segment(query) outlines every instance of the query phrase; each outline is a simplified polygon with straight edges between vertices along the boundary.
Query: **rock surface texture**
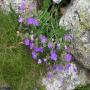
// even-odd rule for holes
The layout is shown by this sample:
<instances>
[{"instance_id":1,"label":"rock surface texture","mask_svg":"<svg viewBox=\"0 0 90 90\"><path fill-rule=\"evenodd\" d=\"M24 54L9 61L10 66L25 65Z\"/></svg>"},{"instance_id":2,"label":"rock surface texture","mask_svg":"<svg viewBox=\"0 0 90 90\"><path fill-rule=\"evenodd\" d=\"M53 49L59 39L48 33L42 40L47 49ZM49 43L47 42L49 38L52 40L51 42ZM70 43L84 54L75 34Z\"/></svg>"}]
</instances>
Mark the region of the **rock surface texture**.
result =
<instances>
[{"instance_id":1,"label":"rock surface texture","mask_svg":"<svg viewBox=\"0 0 90 90\"><path fill-rule=\"evenodd\" d=\"M1 0L0 3L0 8L4 10L3 11L7 12L10 11L10 3L11 3L13 8L17 11L18 11L18 7L17 7L21 2L23 0Z\"/></svg>"},{"instance_id":2,"label":"rock surface texture","mask_svg":"<svg viewBox=\"0 0 90 90\"><path fill-rule=\"evenodd\" d=\"M80 69L80 71L79 73L77 67L74 63L70 63L72 64L69 64L65 66L61 67L61 65L57 65L59 66L56 68L55 68L49 72L48 72L47 76L42 79L43 86L44 84L46 86L46 90L74 90L75 88L76 87L81 84L81 85L85 85L85 84L90 82L90 80L88 80L90 77L87 77L86 74L88 72L84 71L86 70Z\"/></svg>"},{"instance_id":3,"label":"rock surface texture","mask_svg":"<svg viewBox=\"0 0 90 90\"><path fill-rule=\"evenodd\" d=\"M78 52L82 55L79 60L80 63L83 64L86 68L90 69L90 0L72 0L69 6L66 11L66 12L62 17L60 20L59 25L65 26L66 28L72 30L72 33L75 38L76 45L75 46L78 50Z\"/></svg>"}]
</instances>

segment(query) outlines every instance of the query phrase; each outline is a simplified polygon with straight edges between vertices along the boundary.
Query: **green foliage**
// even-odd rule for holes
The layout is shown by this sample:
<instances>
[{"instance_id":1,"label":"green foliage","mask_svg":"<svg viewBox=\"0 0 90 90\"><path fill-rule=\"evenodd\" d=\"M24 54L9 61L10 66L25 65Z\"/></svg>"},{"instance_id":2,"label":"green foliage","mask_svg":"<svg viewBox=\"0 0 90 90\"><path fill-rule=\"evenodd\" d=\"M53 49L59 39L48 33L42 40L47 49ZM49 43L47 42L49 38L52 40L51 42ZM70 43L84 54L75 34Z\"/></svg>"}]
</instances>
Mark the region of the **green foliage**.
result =
<instances>
[{"instance_id":1,"label":"green foliage","mask_svg":"<svg viewBox=\"0 0 90 90\"><path fill-rule=\"evenodd\" d=\"M77 87L75 90L90 90L90 84L88 84L84 86Z\"/></svg>"},{"instance_id":2,"label":"green foliage","mask_svg":"<svg viewBox=\"0 0 90 90\"><path fill-rule=\"evenodd\" d=\"M4 15L1 11L0 14L0 21L2 21L2 23L0 23L0 87L4 86L4 85L8 86L7 85L11 87L12 90L32 90L36 88L38 88L40 90L44 90L44 88L40 83L40 79L45 72L45 65L37 65L35 61L31 59L30 53L26 47L22 45L19 45L17 40L18 40L17 36L16 35L16 29L15 29L16 27L15 22L17 25L17 22L13 21L11 18L10 14L8 15Z\"/></svg>"},{"instance_id":3,"label":"green foliage","mask_svg":"<svg viewBox=\"0 0 90 90\"><path fill-rule=\"evenodd\" d=\"M56 18L58 19L56 20L60 19L60 18L62 15L60 8L63 7L65 7L69 5L71 1L72 0L61 0L60 4L56 4L52 2L54 1L50 0L43 0L43 4L42 9L43 10L45 11L46 9L49 13L50 11L50 15L51 13L53 17Z\"/></svg>"},{"instance_id":4,"label":"green foliage","mask_svg":"<svg viewBox=\"0 0 90 90\"><path fill-rule=\"evenodd\" d=\"M43 3L43 8L41 9L45 9L44 10L49 8L49 7L51 4L51 0L44 0Z\"/></svg>"},{"instance_id":5,"label":"green foliage","mask_svg":"<svg viewBox=\"0 0 90 90\"><path fill-rule=\"evenodd\" d=\"M35 29L39 29L37 31L37 35L40 36L42 34L46 35L49 39L52 39L55 35L55 40L57 37L57 41L59 38L63 38L65 34L69 34L70 30L66 30L65 28L59 26L58 22L60 21L57 21L57 18L53 18L53 17L49 12L48 13L46 9L46 11L42 12L41 13L38 17L38 18L40 21L40 26L37 28Z\"/></svg>"}]
</instances>

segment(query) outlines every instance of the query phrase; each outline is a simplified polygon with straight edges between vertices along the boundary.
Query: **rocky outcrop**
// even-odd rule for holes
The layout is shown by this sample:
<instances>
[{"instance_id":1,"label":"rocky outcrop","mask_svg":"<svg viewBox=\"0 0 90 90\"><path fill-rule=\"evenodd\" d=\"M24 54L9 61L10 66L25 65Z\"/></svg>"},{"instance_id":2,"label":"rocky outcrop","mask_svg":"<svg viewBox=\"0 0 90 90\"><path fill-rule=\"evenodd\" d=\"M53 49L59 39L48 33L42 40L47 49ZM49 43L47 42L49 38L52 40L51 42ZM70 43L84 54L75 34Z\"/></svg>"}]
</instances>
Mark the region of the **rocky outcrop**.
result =
<instances>
[{"instance_id":1,"label":"rocky outcrop","mask_svg":"<svg viewBox=\"0 0 90 90\"><path fill-rule=\"evenodd\" d=\"M75 39L75 46L78 50L78 53L82 56L77 60L87 68L90 69L90 0L72 0L70 4L65 13L60 20L59 25L65 26L66 28L72 30L72 33Z\"/></svg>"},{"instance_id":2,"label":"rocky outcrop","mask_svg":"<svg viewBox=\"0 0 90 90\"><path fill-rule=\"evenodd\" d=\"M1 0L0 3L0 8L5 12L11 11L10 10L10 4L11 2L12 6L16 11L17 13L18 9L18 6L21 2L22 0Z\"/></svg>"},{"instance_id":3,"label":"rocky outcrop","mask_svg":"<svg viewBox=\"0 0 90 90\"><path fill-rule=\"evenodd\" d=\"M87 72L81 68L79 68L79 71L77 67L74 63L69 63L71 64L67 64L67 65L62 67L62 65L57 65L59 66L53 69L49 72L48 72L47 76L42 79L43 86L44 84L46 86L46 90L73 90L79 85L84 85L88 83L90 83L90 78L89 80L90 76L89 77L90 73L89 72L87 77L86 73L87 75Z\"/></svg>"}]
</instances>

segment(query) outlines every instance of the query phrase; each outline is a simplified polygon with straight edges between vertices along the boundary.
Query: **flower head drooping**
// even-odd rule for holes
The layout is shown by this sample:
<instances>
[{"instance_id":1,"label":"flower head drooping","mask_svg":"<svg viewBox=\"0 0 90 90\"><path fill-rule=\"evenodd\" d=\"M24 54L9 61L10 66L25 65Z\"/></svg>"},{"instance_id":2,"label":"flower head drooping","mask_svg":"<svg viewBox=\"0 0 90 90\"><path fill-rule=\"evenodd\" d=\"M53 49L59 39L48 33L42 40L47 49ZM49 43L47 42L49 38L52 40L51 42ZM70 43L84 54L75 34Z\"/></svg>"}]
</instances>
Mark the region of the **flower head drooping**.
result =
<instances>
[{"instance_id":1,"label":"flower head drooping","mask_svg":"<svg viewBox=\"0 0 90 90\"><path fill-rule=\"evenodd\" d=\"M51 60L52 60L56 61L57 59L57 55L55 50L53 51L51 51L50 56Z\"/></svg>"},{"instance_id":2,"label":"flower head drooping","mask_svg":"<svg viewBox=\"0 0 90 90\"><path fill-rule=\"evenodd\" d=\"M72 40L72 36L70 35L65 35L64 38L65 41L71 41Z\"/></svg>"},{"instance_id":3,"label":"flower head drooping","mask_svg":"<svg viewBox=\"0 0 90 90\"><path fill-rule=\"evenodd\" d=\"M34 50L36 52L43 52L44 51L42 47L35 47Z\"/></svg>"},{"instance_id":4,"label":"flower head drooping","mask_svg":"<svg viewBox=\"0 0 90 90\"><path fill-rule=\"evenodd\" d=\"M37 53L33 51L32 53L32 57L33 59L37 59Z\"/></svg>"},{"instance_id":5,"label":"flower head drooping","mask_svg":"<svg viewBox=\"0 0 90 90\"><path fill-rule=\"evenodd\" d=\"M25 11L26 5L26 0L22 0L21 5L20 3L19 10L21 10L23 13Z\"/></svg>"},{"instance_id":6,"label":"flower head drooping","mask_svg":"<svg viewBox=\"0 0 90 90\"><path fill-rule=\"evenodd\" d=\"M52 48L53 47L53 43L51 42L48 43L48 48Z\"/></svg>"},{"instance_id":7,"label":"flower head drooping","mask_svg":"<svg viewBox=\"0 0 90 90\"><path fill-rule=\"evenodd\" d=\"M24 39L24 43L27 47L29 45L29 41L31 41L27 38Z\"/></svg>"},{"instance_id":8,"label":"flower head drooping","mask_svg":"<svg viewBox=\"0 0 90 90\"><path fill-rule=\"evenodd\" d=\"M41 35L40 38L41 43L44 43L42 44L46 43L47 39L45 36Z\"/></svg>"},{"instance_id":9,"label":"flower head drooping","mask_svg":"<svg viewBox=\"0 0 90 90\"><path fill-rule=\"evenodd\" d=\"M21 15L18 20L19 23L21 23L25 20L24 19Z\"/></svg>"},{"instance_id":10,"label":"flower head drooping","mask_svg":"<svg viewBox=\"0 0 90 90\"><path fill-rule=\"evenodd\" d=\"M31 17L27 19L27 23L28 25L32 25L34 21L34 18Z\"/></svg>"},{"instance_id":11,"label":"flower head drooping","mask_svg":"<svg viewBox=\"0 0 90 90\"><path fill-rule=\"evenodd\" d=\"M42 63L41 59L38 59L38 62L36 63L41 64Z\"/></svg>"},{"instance_id":12,"label":"flower head drooping","mask_svg":"<svg viewBox=\"0 0 90 90\"><path fill-rule=\"evenodd\" d=\"M72 55L71 54L67 54L65 58L67 62L70 62L72 59Z\"/></svg>"},{"instance_id":13,"label":"flower head drooping","mask_svg":"<svg viewBox=\"0 0 90 90\"><path fill-rule=\"evenodd\" d=\"M30 49L33 49L35 45L34 44L34 43L30 41L29 45Z\"/></svg>"},{"instance_id":14,"label":"flower head drooping","mask_svg":"<svg viewBox=\"0 0 90 90\"><path fill-rule=\"evenodd\" d=\"M30 16L27 20L27 24L30 25L39 26L40 25L38 20L31 17Z\"/></svg>"},{"instance_id":15,"label":"flower head drooping","mask_svg":"<svg viewBox=\"0 0 90 90\"><path fill-rule=\"evenodd\" d=\"M45 58L43 58L43 61L46 62L48 60Z\"/></svg>"}]
</instances>

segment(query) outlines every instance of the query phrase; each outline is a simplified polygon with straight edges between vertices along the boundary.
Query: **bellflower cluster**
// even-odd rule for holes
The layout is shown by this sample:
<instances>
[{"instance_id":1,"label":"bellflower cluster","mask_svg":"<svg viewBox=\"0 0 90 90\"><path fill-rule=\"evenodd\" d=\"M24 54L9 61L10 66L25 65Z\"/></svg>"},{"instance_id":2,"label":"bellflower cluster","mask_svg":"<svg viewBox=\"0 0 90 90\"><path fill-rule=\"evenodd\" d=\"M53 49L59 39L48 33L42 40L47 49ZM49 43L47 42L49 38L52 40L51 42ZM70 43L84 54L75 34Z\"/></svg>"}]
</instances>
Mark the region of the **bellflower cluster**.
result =
<instances>
[{"instance_id":1,"label":"bellflower cluster","mask_svg":"<svg viewBox=\"0 0 90 90\"><path fill-rule=\"evenodd\" d=\"M63 34L61 28L60 31L58 27L56 27L58 25L54 25L54 23L52 27L51 23L51 19L50 21L46 21L48 20L44 17L42 16L37 17L39 16L30 15L32 16L28 15L27 14L25 18L25 14L24 10L25 12L26 6L26 0L22 0L22 3L20 4L19 9L23 12L24 12L24 14L22 13L23 14L20 13L18 20L18 21L21 26L21 31L20 31L22 34L22 41L24 37L24 41L23 41L24 45L30 49L32 58L36 60L35 61L39 64L43 63L47 63L48 64L52 62L53 63L57 62L58 60L58 62L62 60L62 61L66 61L67 63L72 61L73 57L70 53L71 53L71 51L69 47L69 45L67 45L67 43L72 41L72 36L68 33ZM29 8L31 12L32 10L34 5L30 5ZM62 0L52 0L58 3ZM62 66L59 66L58 69L61 70L62 68ZM48 16L48 18L51 18L51 16ZM54 31L53 29L55 26L55 29ZM53 20L52 22L53 23Z\"/></svg>"},{"instance_id":2,"label":"bellflower cluster","mask_svg":"<svg viewBox=\"0 0 90 90\"><path fill-rule=\"evenodd\" d=\"M33 33L33 35L31 32L30 37L24 39L24 43L28 48L29 46L29 49L33 52L31 54L33 59L35 59L38 64L44 63L48 63L49 61L56 62L60 57L58 52L61 50L61 44L55 41L50 40L52 41L48 40L48 37L46 35L42 35L42 33L39 37L35 37L37 36ZM63 51L68 51L65 57L66 62L70 62L72 60L72 56L69 51L68 46L65 45ZM28 23L28 24L33 25L34 24L33 20L35 20L33 18L29 18ZM61 66L57 68L60 70L63 68ZM38 44L36 43L37 41L38 39Z\"/></svg>"}]
</instances>

